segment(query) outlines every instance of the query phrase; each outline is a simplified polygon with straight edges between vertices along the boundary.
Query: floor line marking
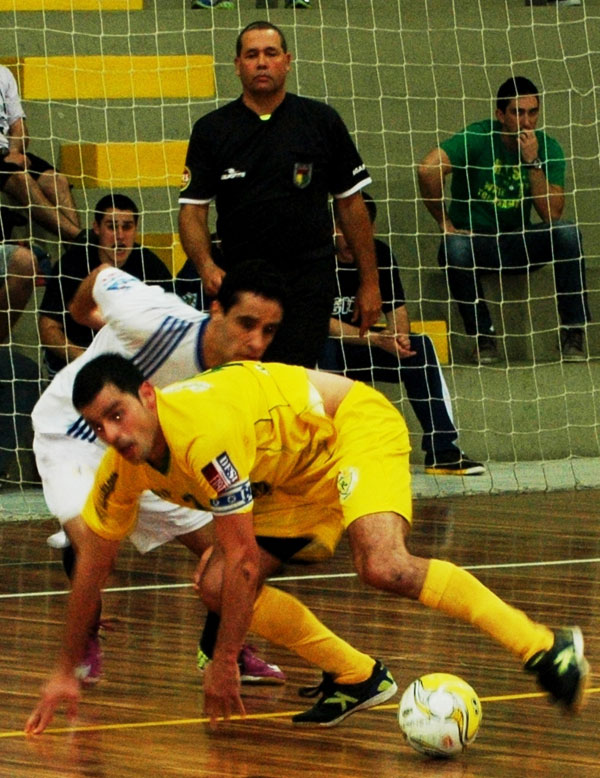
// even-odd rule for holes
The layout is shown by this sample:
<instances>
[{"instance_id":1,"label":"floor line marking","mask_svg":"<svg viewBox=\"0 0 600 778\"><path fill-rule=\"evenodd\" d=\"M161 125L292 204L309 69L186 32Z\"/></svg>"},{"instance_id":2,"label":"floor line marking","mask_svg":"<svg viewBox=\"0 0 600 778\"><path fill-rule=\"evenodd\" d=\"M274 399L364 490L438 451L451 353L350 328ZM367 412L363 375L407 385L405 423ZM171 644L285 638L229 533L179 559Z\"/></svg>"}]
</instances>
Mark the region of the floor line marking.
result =
<instances>
[{"instance_id":1,"label":"floor line marking","mask_svg":"<svg viewBox=\"0 0 600 778\"><path fill-rule=\"evenodd\" d=\"M124 730L148 728L182 726L205 724L209 722L209 717L200 717L198 718L122 723L64 727L48 727L43 734L71 734L85 732L94 732L116 730ZM244 717L237 715L231 716L230 722L236 722L245 720L252 721L285 718L290 718L302 711L278 711L280 712L248 714ZM535 692L479 697L482 703L510 701L542 698L546 696L546 692ZM35 738L39 736L29 735L20 730L0 732L0 739L23 737L28 738ZM395 710L398 706L398 701L375 706L369 710L373 711L382 710ZM585 690L586 695L600 693L600 687ZM316 727L313 731L317 732L320 728Z\"/></svg>"},{"instance_id":2,"label":"floor line marking","mask_svg":"<svg viewBox=\"0 0 600 778\"><path fill-rule=\"evenodd\" d=\"M471 571L476 571L500 569L514 569L534 567L546 567L572 565L593 564L600 563L600 558L577 559L489 564L481 565L467 565L462 568ZM318 580L331 580L358 577L354 571L345 573L317 574L271 577L268 582L279 583ZM104 593L115 593L193 588L191 583L175 583L173 584L155 584L121 587L110 587L103 589ZM19 598L61 596L69 594L69 589L63 590L51 590L36 592L21 592L0 594L0 600Z\"/></svg>"}]
</instances>

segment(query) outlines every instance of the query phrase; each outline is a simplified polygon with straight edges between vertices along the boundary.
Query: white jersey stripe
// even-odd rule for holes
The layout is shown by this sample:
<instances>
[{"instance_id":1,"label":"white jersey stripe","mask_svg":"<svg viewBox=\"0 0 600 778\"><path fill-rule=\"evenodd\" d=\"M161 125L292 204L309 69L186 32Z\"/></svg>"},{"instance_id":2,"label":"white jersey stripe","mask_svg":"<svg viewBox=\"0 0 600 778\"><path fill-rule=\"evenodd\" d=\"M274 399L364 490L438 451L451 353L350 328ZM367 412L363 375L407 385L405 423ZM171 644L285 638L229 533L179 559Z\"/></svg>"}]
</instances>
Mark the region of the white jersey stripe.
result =
<instances>
[{"instance_id":1,"label":"white jersey stripe","mask_svg":"<svg viewBox=\"0 0 600 778\"><path fill-rule=\"evenodd\" d=\"M166 362L188 332L197 322L185 321L168 315L155 332L138 352L129 359L140 369L146 379L150 379L155 372ZM68 436L94 443L97 437L81 415L77 420L67 431Z\"/></svg>"}]
</instances>

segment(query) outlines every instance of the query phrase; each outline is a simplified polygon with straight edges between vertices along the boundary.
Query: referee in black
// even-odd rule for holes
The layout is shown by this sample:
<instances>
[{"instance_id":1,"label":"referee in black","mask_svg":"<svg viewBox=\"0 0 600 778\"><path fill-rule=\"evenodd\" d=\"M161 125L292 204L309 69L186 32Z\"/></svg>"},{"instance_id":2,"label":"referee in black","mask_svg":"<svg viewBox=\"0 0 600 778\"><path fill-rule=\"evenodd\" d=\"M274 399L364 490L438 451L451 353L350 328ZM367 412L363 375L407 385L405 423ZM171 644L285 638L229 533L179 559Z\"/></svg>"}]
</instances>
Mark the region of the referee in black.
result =
<instances>
[{"instance_id":1,"label":"referee in black","mask_svg":"<svg viewBox=\"0 0 600 778\"><path fill-rule=\"evenodd\" d=\"M194 263L209 297L215 294L227 269L247 259L263 259L274 265L286 278L288 295L284 321L263 359L314 367L328 335L329 320L336 288L333 228L328 196L333 195L336 217L357 262L360 282L355 305L355 321L359 323L362 336L378 319L382 308L372 230L360 190L372 181L339 113L324 103L285 92L291 59L283 33L270 22L258 21L247 25L237 37L235 65L243 90L241 97L200 118L195 124L189 142L180 198L179 230L183 248ZM213 261L208 217L211 200L216 203L218 236L221 242L222 268Z\"/></svg>"}]
</instances>

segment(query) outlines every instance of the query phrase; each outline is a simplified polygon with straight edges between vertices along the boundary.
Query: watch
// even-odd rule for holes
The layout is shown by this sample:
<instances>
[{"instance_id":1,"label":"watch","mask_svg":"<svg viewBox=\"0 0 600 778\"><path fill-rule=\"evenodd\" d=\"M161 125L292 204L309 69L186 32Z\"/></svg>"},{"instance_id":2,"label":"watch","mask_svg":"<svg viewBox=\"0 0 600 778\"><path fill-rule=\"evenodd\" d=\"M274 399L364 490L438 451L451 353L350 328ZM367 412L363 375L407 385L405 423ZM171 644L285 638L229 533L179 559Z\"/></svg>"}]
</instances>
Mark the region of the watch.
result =
<instances>
[{"instance_id":1,"label":"watch","mask_svg":"<svg viewBox=\"0 0 600 778\"><path fill-rule=\"evenodd\" d=\"M542 160L538 157L529 163L526 163L525 167L531 167L537 170L541 170L543 166Z\"/></svg>"}]
</instances>

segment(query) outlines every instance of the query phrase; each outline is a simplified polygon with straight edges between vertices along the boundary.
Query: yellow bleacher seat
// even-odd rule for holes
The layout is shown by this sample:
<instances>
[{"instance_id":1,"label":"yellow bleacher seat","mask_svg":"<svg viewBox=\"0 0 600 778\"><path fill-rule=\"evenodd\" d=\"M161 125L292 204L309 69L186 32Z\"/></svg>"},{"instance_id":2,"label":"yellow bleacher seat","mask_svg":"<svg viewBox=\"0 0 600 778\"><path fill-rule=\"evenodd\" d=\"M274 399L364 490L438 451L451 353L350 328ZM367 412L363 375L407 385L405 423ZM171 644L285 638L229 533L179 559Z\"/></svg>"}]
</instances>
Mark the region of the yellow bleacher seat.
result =
<instances>
[{"instance_id":1,"label":"yellow bleacher seat","mask_svg":"<svg viewBox=\"0 0 600 778\"><path fill-rule=\"evenodd\" d=\"M411 321L411 332L420 334L421 333L429 335L434 345L440 364L448 364L449 360L449 353L448 332L447 323L442 320L428 320L420 321Z\"/></svg>"},{"instance_id":2,"label":"yellow bleacher seat","mask_svg":"<svg viewBox=\"0 0 600 778\"><path fill-rule=\"evenodd\" d=\"M26 100L84 100L88 99L151 98L161 99L182 97L207 98L215 94L214 59L209 55L189 55L135 56L128 55L29 57L1 60L0 63L10 66L18 81L21 97Z\"/></svg>"},{"instance_id":3,"label":"yellow bleacher seat","mask_svg":"<svg viewBox=\"0 0 600 778\"><path fill-rule=\"evenodd\" d=\"M188 141L99 143L65 144L61 146L60 170L69 178L70 183L77 187L115 188L134 187L179 187L184 166Z\"/></svg>"},{"instance_id":4,"label":"yellow bleacher seat","mask_svg":"<svg viewBox=\"0 0 600 778\"><path fill-rule=\"evenodd\" d=\"M173 276L176 276L186 261L186 257L177 233L145 233L143 237L140 241L142 245L151 250L160 258L171 272Z\"/></svg>"},{"instance_id":5,"label":"yellow bleacher seat","mask_svg":"<svg viewBox=\"0 0 600 778\"><path fill-rule=\"evenodd\" d=\"M120 10L131 11L143 9L143 0L0 0L0 11L99 11Z\"/></svg>"}]
</instances>

